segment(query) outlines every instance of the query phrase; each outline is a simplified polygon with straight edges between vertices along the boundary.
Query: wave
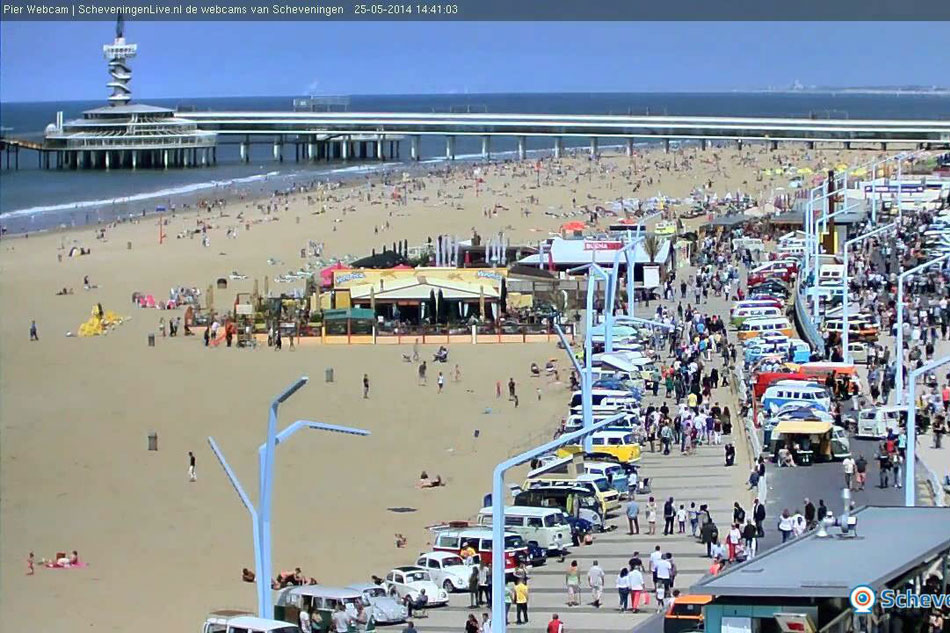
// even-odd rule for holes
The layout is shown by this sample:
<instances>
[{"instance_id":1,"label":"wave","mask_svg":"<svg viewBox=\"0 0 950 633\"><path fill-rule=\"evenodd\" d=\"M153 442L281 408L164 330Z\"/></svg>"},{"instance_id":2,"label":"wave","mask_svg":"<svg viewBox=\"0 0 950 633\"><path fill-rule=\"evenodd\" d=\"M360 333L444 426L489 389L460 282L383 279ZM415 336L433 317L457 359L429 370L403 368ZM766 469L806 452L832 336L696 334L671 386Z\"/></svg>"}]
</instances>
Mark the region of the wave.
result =
<instances>
[{"instance_id":1,"label":"wave","mask_svg":"<svg viewBox=\"0 0 950 633\"><path fill-rule=\"evenodd\" d=\"M172 187L136 194L111 198L90 200L26 208L3 213L0 217L6 218L17 217L53 211L67 211L88 208L93 208L159 198L166 198L174 196L179 196L204 190L263 181L281 175L277 170L265 173L244 177L225 180L215 180Z\"/></svg>"}]
</instances>

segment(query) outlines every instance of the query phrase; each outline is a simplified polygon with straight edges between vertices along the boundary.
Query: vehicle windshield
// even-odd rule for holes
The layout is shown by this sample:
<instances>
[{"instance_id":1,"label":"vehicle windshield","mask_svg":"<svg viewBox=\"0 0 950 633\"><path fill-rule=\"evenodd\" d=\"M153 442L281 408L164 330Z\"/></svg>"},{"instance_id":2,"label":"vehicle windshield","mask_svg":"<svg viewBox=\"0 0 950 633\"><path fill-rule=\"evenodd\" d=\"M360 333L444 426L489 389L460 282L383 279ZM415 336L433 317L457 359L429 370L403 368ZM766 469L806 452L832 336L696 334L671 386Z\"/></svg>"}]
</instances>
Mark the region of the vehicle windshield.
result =
<instances>
[{"instance_id":1,"label":"vehicle windshield","mask_svg":"<svg viewBox=\"0 0 950 633\"><path fill-rule=\"evenodd\" d=\"M459 566L464 565L463 561L460 557L456 556L452 556L446 557L442 560L443 567L454 566Z\"/></svg>"},{"instance_id":2,"label":"vehicle windshield","mask_svg":"<svg viewBox=\"0 0 950 633\"><path fill-rule=\"evenodd\" d=\"M511 535L505 537L505 549L516 549L526 547L525 542L521 536L517 535Z\"/></svg>"},{"instance_id":3,"label":"vehicle windshield","mask_svg":"<svg viewBox=\"0 0 950 633\"><path fill-rule=\"evenodd\" d=\"M610 490L610 486L606 478L599 478L592 481L600 492L606 492Z\"/></svg>"},{"instance_id":4,"label":"vehicle windshield","mask_svg":"<svg viewBox=\"0 0 950 633\"><path fill-rule=\"evenodd\" d=\"M412 582L429 581L430 577L428 572L423 570L408 572L406 574L406 582Z\"/></svg>"},{"instance_id":5,"label":"vehicle windshield","mask_svg":"<svg viewBox=\"0 0 950 633\"><path fill-rule=\"evenodd\" d=\"M381 587L375 587L364 590L364 597L369 598L382 598L386 596L385 590Z\"/></svg>"}]
</instances>

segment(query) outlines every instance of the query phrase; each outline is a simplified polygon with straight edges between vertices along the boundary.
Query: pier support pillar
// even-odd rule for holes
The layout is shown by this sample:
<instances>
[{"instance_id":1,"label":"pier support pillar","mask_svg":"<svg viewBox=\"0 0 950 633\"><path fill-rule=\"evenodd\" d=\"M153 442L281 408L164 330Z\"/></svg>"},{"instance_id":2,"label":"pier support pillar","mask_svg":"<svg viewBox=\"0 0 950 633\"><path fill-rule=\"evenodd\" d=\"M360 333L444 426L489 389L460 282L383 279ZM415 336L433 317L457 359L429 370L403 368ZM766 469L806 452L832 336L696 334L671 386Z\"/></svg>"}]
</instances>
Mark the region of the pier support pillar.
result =
<instances>
[{"instance_id":1,"label":"pier support pillar","mask_svg":"<svg viewBox=\"0 0 950 633\"><path fill-rule=\"evenodd\" d=\"M106 150L104 158L105 162L105 168L108 172L111 166L110 156L111 152L107 151Z\"/></svg>"},{"instance_id":2,"label":"pier support pillar","mask_svg":"<svg viewBox=\"0 0 950 633\"><path fill-rule=\"evenodd\" d=\"M483 159L489 160L491 156L490 143L490 136L482 136L482 145L481 154Z\"/></svg>"},{"instance_id":3,"label":"pier support pillar","mask_svg":"<svg viewBox=\"0 0 950 633\"><path fill-rule=\"evenodd\" d=\"M201 166L206 166L207 162L207 150L208 149L204 148L200 150L200 157L201 155L200 162Z\"/></svg>"},{"instance_id":4,"label":"pier support pillar","mask_svg":"<svg viewBox=\"0 0 950 633\"><path fill-rule=\"evenodd\" d=\"M632 157L634 152L634 139L629 137L626 141L626 157Z\"/></svg>"},{"instance_id":5,"label":"pier support pillar","mask_svg":"<svg viewBox=\"0 0 950 633\"><path fill-rule=\"evenodd\" d=\"M770 143L770 150L773 151L777 151L778 149L778 141L776 140L771 140Z\"/></svg>"},{"instance_id":6,"label":"pier support pillar","mask_svg":"<svg viewBox=\"0 0 950 633\"><path fill-rule=\"evenodd\" d=\"M595 136L590 139L590 156L596 156L598 152L598 140Z\"/></svg>"},{"instance_id":7,"label":"pier support pillar","mask_svg":"<svg viewBox=\"0 0 950 633\"><path fill-rule=\"evenodd\" d=\"M518 150L518 159L522 161L526 159L526 139L523 135L517 138Z\"/></svg>"},{"instance_id":8,"label":"pier support pillar","mask_svg":"<svg viewBox=\"0 0 950 633\"><path fill-rule=\"evenodd\" d=\"M741 151L743 147L743 142L741 138L737 138L739 139L736 139L737 145L737 149Z\"/></svg>"},{"instance_id":9,"label":"pier support pillar","mask_svg":"<svg viewBox=\"0 0 950 633\"><path fill-rule=\"evenodd\" d=\"M849 150L851 149L851 143L850 141L846 141L844 144L844 149Z\"/></svg>"},{"instance_id":10,"label":"pier support pillar","mask_svg":"<svg viewBox=\"0 0 950 633\"><path fill-rule=\"evenodd\" d=\"M177 151L180 157L180 161L177 161L179 166L188 167L190 163L189 158L189 150L184 149Z\"/></svg>"},{"instance_id":11,"label":"pier support pillar","mask_svg":"<svg viewBox=\"0 0 950 633\"><path fill-rule=\"evenodd\" d=\"M455 160L455 136L446 136L446 159L451 160Z\"/></svg>"},{"instance_id":12,"label":"pier support pillar","mask_svg":"<svg viewBox=\"0 0 950 633\"><path fill-rule=\"evenodd\" d=\"M350 141L347 139L343 139L341 143L341 157L343 161L348 161L350 157Z\"/></svg>"},{"instance_id":13,"label":"pier support pillar","mask_svg":"<svg viewBox=\"0 0 950 633\"><path fill-rule=\"evenodd\" d=\"M701 139L701 149L704 151L708 149L708 139L703 138L705 139Z\"/></svg>"},{"instance_id":14,"label":"pier support pillar","mask_svg":"<svg viewBox=\"0 0 950 633\"><path fill-rule=\"evenodd\" d=\"M559 159L562 157L563 149L563 139L560 137L555 137L554 142L554 158Z\"/></svg>"},{"instance_id":15,"label":"pier support pillar","mask_svg":"<svg viewBox=\"0 0 950 633\"><path fill-rule=\"evenodd\" d=\"M249 158L248 145L245 141L240 144L240 160L245 163L249 162Z\"/></svg>"},{"instance_id":16,"label":"pier support pillar","mask_svg":"<svg viewBox=\"0 0 950 633\"><path fill-rule=\"evenodd\" d=\"M816 149L815 148L815 142L813 141L808 141L806 145L807 149L812 150Z\"/></svg>"},{"instance_id":17,"label":"pier support pillar","mask_svg":"<svg viewBox=\"0 0 950 633\"><path fill-rule=\"evenodd\" d=\"M671 146L671 142L670 139L664 139L664 152L669 154Z\"/></svg>"},{"instance_id":18,"label":"pier support pillar","mask_svg":"<svg viewBox=\"0 0 950 633\"><path fill-rule=\"evenodd\" d=\"M169 157L168 154L168 150L164 150L163 153L163 168L166 169L168 168Z\"/></svg>"},{"instance_id":19,"label":"pier support pillar","mask_svg":"<svg viewBox=\"0 0 950 633\"><path fill-rule=\"evenodd\" d=\"M314 159L315 151L315 145L312 141L307 144L307 158L310 162Z\"/></svg>"},{"instance_id":20,"label":"pier support pillar","mask_svg":"<svg viewBox=\"0 0 950 633\"><path fill-rule=\"evenodd\" d=\"M384 143L384 139L378 139L376 145L376 156L377 160L385 160Z\"/></svg>"},{"instance_id":21,"label":"pier support pillar","mask_svg":"<svg viewBox=\"0 0 950 633\"><path fill-rule=\"evenodd\" d=\"M137 161L138 151L132 151L131 160L131 166L132 170L135 170L137 166Z\"/></svg>"},{"instance_id":22,"label":"pier support pillar","mask_svg":"<svg viewBox=\"0 0 950 633\"><path fill-rule=\"evenodd\" d=\"M416 135L411 137L410 142L410 156L411 160L416 161L420 160L420 136Z\"/></svg>"},{"instance_id":23,"label":"pier support pillar","mask_svg":"<svg viewBox=\"0 0 950 633\"><path fill-rule=\"evenodd\" d=\"M280 141L274 141L273 151L274 159L280 162L284 161L283 160L282 151L282 145Z\"/></svg>"}]
</instances>

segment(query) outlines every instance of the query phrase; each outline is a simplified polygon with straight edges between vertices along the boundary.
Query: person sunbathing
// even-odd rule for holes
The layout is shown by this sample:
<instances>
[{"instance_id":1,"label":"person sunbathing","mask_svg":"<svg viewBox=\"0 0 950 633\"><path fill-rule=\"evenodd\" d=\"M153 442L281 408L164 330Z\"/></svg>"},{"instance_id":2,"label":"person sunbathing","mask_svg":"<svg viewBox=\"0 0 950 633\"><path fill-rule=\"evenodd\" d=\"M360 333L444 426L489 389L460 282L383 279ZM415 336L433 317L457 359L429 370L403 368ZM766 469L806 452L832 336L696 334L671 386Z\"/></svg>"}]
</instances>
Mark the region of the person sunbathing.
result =
<instances>
[{"instance_id":1,"label":"person sunbathing","mask_svg":"<svg viewBox=\"0 0 950 633\"><path fill-rule=\"evenodd\" d=\"M405 548L407 545L407 540L405 536L400 533L395 533L395 546L398 548Z\"/></svg>"},{"instance_id":2,"label":"person sunbathing","mask_svg":"<svg viewBox=\"0 0 950 633\"><path fill-rule=\"evenodd\" d=\"M443 481L440 475L437 475L434 480L430 480L426 472L424 470L420 477L420 479L417 485L420 488L428 488L439 487L443 485Z\"/></svg>"},{"instance_id":3,"label":"person sunbathing","mask_svg":"<svg viewBox=\"0 0 950 633\"><path fill-rule=\"evenodd\" d=\"M246 568L242 568L242 581L250 583L254 583L256 579L256 575L255 572L250 570Z\"/></svg>"}]
</instances>

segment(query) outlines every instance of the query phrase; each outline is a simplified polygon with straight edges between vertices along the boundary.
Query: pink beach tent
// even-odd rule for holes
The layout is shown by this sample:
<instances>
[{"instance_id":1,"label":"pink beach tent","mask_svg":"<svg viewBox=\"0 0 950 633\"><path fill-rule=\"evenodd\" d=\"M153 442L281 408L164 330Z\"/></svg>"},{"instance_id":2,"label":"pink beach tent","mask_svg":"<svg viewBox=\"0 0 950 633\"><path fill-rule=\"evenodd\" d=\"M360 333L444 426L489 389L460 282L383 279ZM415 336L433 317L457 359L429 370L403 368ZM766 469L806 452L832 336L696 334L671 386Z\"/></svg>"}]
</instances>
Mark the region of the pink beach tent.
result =
<instances>
[{"instance_id":1,"label":"pink beach tent","mask_svg":"<svg viewBox=\"0 0 950 633\"><path fill-rule=\"evenodd\" d=\"M331 287L333 284L333 272L339 270L348 270L352 269L341 262L336 262L330 266L321 270L320 272L321 280L321 287Z\"/></svg>"}]
</instances>

